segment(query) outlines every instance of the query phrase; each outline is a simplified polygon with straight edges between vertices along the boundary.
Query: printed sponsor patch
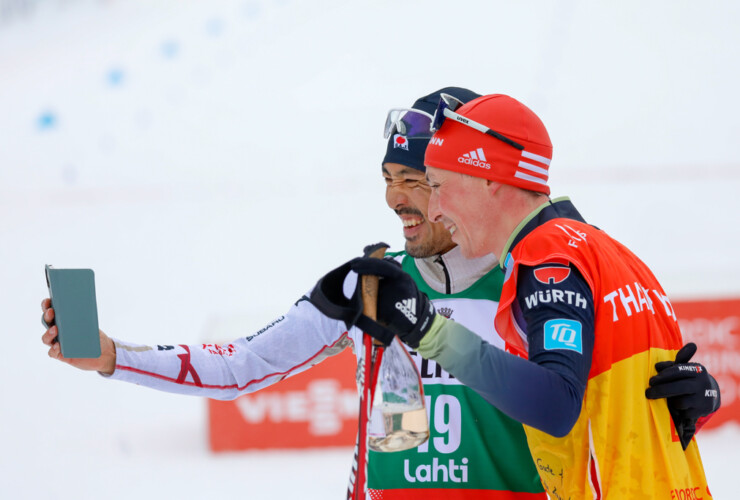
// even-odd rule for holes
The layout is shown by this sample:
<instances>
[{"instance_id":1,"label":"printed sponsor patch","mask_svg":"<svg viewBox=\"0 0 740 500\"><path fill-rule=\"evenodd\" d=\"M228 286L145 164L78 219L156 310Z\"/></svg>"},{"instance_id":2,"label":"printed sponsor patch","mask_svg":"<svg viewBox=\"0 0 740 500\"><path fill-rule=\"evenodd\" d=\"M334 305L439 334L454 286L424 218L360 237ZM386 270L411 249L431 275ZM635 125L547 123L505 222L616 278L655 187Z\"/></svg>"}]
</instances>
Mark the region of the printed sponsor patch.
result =
<instances>
[{"instance_id":1,"label":"printed sponsor patch","mask_svg":"<svg viewBox=\"0 0 740 500\"><path fill-rule=\"evenodd\" d=\"M556 289L550 290L548 289L543 291L539 290L525 297L525 302L527 309L531 310L541 304L549 304L566 303L586 310L588 307L588 301L580 293L569 290L562 290Z\"/></svg>"},{"instance_id":2,"label":"printed sponsor patch","mask_svg":"<svg viewBox=\"0 0 740 500\"><path fill-rule=\"evenodd\" d=\"M272 322L267 325L254 334L249 336L245 337L247 341L251 341L255 338L262 334L277 324L281 322L285 319L285 316L280 316L280 317L276 319Z\"/></svg>"},{"instance_id":3,"label":"printed sponsor patch","mask_svg":"<svg viewBox=\"0 0 740 500\"><path fill-rule=\"evenodd\" d=\"M477 148L476 150L470 151L461 155L457 160L459 162L464 164L486 169L490 169L492 164L487 163L487 159L484 152L482 148Z\"/></svg>"},{"instance_id":4,"label":"printed sponsor patch","mask_svg":"<svg viewBox=\"0 0 740 500\"><path fill-rule=\"evenodd\" d=\"M415 325L417 321L417 319L414 313L416 306L416 298L409 298L396 303L395 306L411 323Z\"/></svg>"},{"instance_id":5,"label":"printed sponsor patch","mask_svg":"<svg viewBox=\"0 0 740 500\"><path fill-rule=\"evenodd\" d=\"M144 352L149 351L154 349L150 346L136 346L123 344L119 342L114 341L114 344L117 349L119 349L131 352Z\"/></svg>"},{"instance_id":6,"label":"printed sponsor patch","mask_svg":"<svg viewBox=\"0 0 740 500\"><path fill-rule=\"evenodd\" d=\"M567 279L571 271L569 267L556 264L552 264L534 269L534 276L540 283L552 285L561 283Z\"/></svg>"},{"instance_id":7,"label":"printed sponsor patch","mask_svg":"<svg viewBox=\"0 0 740 500\"><path fill-rule=\"evenodd\" d=\"M579 321L567 319L554 319L546 322L544 326L544 347L547 350L562 349L572 350L582 354L582 325Z\"/></svg>"},{"instance_id":8,"label":"printed sponsor patch","mask_svg":"<svg viewBox=\"0 0 740 500\"><path fill-rule=\"evenodd\" d=\"M221 346L214 344L203 344L202 346L203 350L215 355L230 357L234 355L236 348L231 344Z\"/></svg>"},{"instance_id":9,"label":"printed sponsor patch","mask_svg":"<svg viewBox=\"0 0 740 500\"><path fill-rule=\"evenodd\" d=\"M404 135L399 134L395 134L394 137L393 146L394 144L394 149L399 148L409 151L408 140Z\"/></svg>"},{"instance_id":10,"label":"printed sponsor patch","mask_svg":"<svg viewBox=\"0 0 740 500\"><path fill-rule=\"evenodd\" d=\"M446 307L442 307L438 309L437 308L437 312L443 316L448 319L450 319L454 311L452 308Z\"/></svg>"}]
</instances>

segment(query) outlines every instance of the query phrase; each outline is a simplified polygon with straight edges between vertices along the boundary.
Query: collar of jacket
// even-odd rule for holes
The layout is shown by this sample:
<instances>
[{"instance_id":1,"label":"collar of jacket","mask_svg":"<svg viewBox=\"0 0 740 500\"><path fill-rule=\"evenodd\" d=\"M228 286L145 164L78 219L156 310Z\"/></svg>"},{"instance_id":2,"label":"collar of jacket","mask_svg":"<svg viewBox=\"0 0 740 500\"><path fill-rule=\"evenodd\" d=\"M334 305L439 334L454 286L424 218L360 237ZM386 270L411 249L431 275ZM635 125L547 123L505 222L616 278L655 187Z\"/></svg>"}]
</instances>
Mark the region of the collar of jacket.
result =
<instances>
[{"instance_id":1,"label":"collar of jacket","mask_svg":"<svg viewBox=\"0 0 740 500\"><path fill-rule=\"evenodd\" d=\"M491 254L475 259L467 259L462 256L459 246L455 247L444 254L426 258L415 258L416 266L425 282L434 290L443 294L453 294L463 292L498 265L496 256Z\"/></svg>"},{"instance_id":2,"label":"collar of jacket","mask_svg":"<svg viewBox=\"0 0 740 500\"><path fill-rule=\"evenodd\" d=\"M510 236L499 258L501 267L506 272L507 258L511 250L526 236L539 226L553 219L559 218L563 218L575 220L585 223L585 221L568 197L561 197L554 199L549 199L529 214L515 229Z\"/></svg>"}]
</instances>

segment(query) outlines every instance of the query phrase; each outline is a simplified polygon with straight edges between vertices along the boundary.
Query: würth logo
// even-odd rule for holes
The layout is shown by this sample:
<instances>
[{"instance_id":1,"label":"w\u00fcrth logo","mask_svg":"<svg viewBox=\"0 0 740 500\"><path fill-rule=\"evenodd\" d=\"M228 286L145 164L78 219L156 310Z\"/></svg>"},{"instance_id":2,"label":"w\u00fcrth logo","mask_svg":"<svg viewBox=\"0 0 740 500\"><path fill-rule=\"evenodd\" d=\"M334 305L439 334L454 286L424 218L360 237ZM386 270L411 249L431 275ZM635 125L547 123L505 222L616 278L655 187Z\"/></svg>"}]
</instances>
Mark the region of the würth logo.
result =
<instances>
[{"instance_id":1,"label":"w\u00fcrth logo","mask_svg":"<svg viewBox=\"0 0 740 500\"><path fill-rule=\"evenodd\" d=\"M398 310L402 312L412 324L416 324L417 319L414 313L416 306L416 298L410 298L396 303L395 306Z\"/></svg>"},{"instance_id":2,"label":"w\u00fcrth logo","mask_svg":"<svg viewBox=\"0 0 740 500\"><path fill-rule=\"evenodd\" d=\"M485 162L487 161L484 152L481 147L476 150L471 151L462 155L456 160L461 163L487 169L491 169L491 164Z\"/></svg>"}]
</instances>

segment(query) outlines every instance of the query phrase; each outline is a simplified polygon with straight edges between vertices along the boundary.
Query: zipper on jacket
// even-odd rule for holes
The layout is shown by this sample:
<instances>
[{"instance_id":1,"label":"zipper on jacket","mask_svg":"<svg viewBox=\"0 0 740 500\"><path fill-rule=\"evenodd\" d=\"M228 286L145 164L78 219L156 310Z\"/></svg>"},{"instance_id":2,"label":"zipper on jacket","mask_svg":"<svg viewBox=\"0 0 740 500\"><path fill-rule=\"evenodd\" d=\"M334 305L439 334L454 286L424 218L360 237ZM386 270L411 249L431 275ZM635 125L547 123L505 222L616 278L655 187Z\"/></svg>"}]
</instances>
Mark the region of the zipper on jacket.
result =
<instances>
[{"instance_id":1,"label":"zipper on jacket","mask_svg":"<svg viewBox=\"0 0 740 500\"><path fill-rule=\"evenodd\" d=\"M441 256L439 256L436 261L436 262L440 264L444 273L445 277L445 286L446 294L449 295L451 294L451 281L449 273L447 268Z\"/></svg>"}]
</instances>

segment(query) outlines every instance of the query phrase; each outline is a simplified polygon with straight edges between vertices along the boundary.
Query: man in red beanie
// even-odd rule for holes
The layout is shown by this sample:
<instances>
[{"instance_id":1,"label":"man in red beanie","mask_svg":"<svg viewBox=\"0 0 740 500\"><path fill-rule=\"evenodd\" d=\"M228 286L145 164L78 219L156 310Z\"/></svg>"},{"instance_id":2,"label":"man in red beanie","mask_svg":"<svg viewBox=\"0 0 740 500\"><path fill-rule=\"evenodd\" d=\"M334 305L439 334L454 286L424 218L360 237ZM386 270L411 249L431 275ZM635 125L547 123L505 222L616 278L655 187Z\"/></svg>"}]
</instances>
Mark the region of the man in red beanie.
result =
<instances>
[{"instance_id":1,"label":"man in red beanie","mask_svg":"<svg viewBox=\"0 0 740 500\"><path fill-rule=\"evenodd\" d=\"M428 216L432 222L442 222L467 259L495 254L506 274L494 325L513 354L492 346L460 324L442 317L408 277L378 259L355 259L351 267L360 274L381 275L378 320L425 358L431 359L505 413L524 424L530 450L544 486L552 499L613 498L711 498L696 442L684 428L689 417L679 412L672 416L665 401L646 399L642 394L659 370L660 375L706 377L702 366L672 360L688 360L696 347L692 344L684 349L679 327L668 297L648 267L625 247L584 220L568 198L549 199L548 176L553 151L549 136L540 119L523 104L506 95L487 95L462 105L444 97L435 116L436 131L425 154L426 176L431 188ZM715 391L705 391L709 406L716 410L720 403Z\"/></svg>"}]
</instances>

